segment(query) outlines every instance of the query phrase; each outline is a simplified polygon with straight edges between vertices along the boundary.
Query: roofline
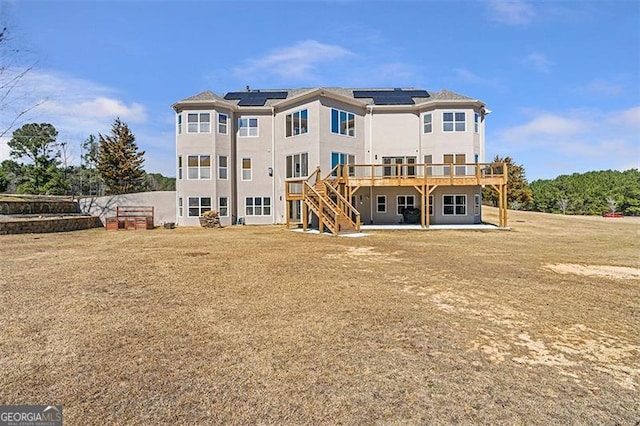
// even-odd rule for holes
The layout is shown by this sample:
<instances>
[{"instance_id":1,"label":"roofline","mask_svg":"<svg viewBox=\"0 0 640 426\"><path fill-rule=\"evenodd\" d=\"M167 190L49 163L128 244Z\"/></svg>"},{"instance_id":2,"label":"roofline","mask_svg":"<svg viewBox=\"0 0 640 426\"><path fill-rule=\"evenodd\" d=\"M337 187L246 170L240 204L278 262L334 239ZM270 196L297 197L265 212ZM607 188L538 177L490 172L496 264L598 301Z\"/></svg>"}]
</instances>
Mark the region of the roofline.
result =
<instances>
[{"instance_id":1,"label":"roofline","mask_svg":"<svg viewBox=\"0 0 640 426\"><path fill-rule=\"evenodd\" d=\"M308 92L302 93L298 95L284 100L273 105L277 109L281 109L295 103L308 98L320 97L324 97L351 104L352 105L364 108L368 105L366 102L359 101L353 98L343 96L335 93L323 88L316 88Z\"/></svg>"}]
</instances>

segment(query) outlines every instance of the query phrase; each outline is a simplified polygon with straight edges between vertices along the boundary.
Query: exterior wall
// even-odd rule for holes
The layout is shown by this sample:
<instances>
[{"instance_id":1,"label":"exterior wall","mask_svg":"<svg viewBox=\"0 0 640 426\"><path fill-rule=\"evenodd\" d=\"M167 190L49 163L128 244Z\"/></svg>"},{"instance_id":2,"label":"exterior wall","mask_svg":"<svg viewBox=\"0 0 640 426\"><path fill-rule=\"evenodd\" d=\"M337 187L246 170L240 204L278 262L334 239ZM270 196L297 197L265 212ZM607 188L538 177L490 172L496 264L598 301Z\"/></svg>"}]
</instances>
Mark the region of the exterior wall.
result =
<instances>
[{"instance_id":1,"label":"exterior wall","mask_svg":"<svg viewBox=\"0 0 640 426\"><path fill-rule=\"evenodd\" d=\"M275 223L274 218L274 177L269 175L269 168L273 168L272 154L274 149L273 142L274 118L269 111L261 111L236 113L234 122L236 126L235 130L236 150L235 167L237 209L237 216L244 219L246 224L270 224ZM271 211L270 215L254 216L246 214L246 197L269 197L271 201ZM239 137L238 120L243 117L258 117L258 137ZM242 158L251 158L251 180L242 180Z\"/></svg>"},{"instance_id":2,"label":"exterior wall","mask_svg":"<svg viewBox=\"0 0 640 426\"><path fill-rule=\"evenodd\" d=\"M419 121L419 130L421 137L421 159L418 161L423 163L425 155L432 155L432 163L444 163L444 154L465 154L467 164L475 162L475 155L478 154L478 161L483 161L482 158L484 154L480 148L480 133L474 133L474 108L466 106L454 105L448 107L440 107L421 111ZM465 132L443 132L443 112L465 112ZM424 133L424 125L423 127L424 114L432 113L432 133Z\"/></svg>"},{"instance_id":3,"label":"exterior wall","mask_svg":"<svg viewBox=\"0 0 640 426\"><path fill-rule=\"evenodd\" d=\"M136 193L108 196L80 198L77 205L82 213L98 216L104 224L107 217L116 215L116 210L118 206L154 206L154 222L155 226L159 226L166 222L176 222L176 207L175 202L176 196L176 192L172 191L155 191L151 192Z\"/></svg>"},{"instance_id":4,"label":"exterior wall","mask_svg":"<svg viewBox=\"0 0 640 426\"><path fill-rule=\"evenodd\" d=\"M481 188L474 186L458 186L454 187L439 187L434 190L432 194L434 199L434 203L433 216L431 216L431 224L437 225L442 224L477 224L481 223L481 202L480 205L480 214L476 215L474 211L474 195L481 195ZM449 215L445 216L443 213L443 196L447 194L456 195L467 195L467 204L466 215L462 216L453 216Z\"/></svg>"},{"instance_id":5,"label":"exterior wall","mask_svg":"<svg viewBox=\"0 0 640 426\"><path fill-rule=\"evenodd\" d=\"M422 163L420 152L420 117L416 112L410 111L397 111L381 112L375 109L366 117L369 124L370 134L367 143L371 152L370 158L366 161L375 164L383 164L383 157L416 157L417 163Z\"/></svg>"},{"instance_id":6,"label":"exterior wall","mask_svg":"<svg viewBox=\"0 0 640 426\"><path fill-rule=\"evenodd\" d=\"M327 176L332 169L331 162L331 156L332 152L336 152L354 155L356 163L362 163L366 161L364 150L366 137L365 116L366 109L346 103L340 102L330 98L321 98L320 118L319 120L320 128L319 153L320 159L319 164L322 171L322 177ZM332 108L354 113L355 117L355 137L331 133L331 112Z\"/></svg>"}]
</instances>

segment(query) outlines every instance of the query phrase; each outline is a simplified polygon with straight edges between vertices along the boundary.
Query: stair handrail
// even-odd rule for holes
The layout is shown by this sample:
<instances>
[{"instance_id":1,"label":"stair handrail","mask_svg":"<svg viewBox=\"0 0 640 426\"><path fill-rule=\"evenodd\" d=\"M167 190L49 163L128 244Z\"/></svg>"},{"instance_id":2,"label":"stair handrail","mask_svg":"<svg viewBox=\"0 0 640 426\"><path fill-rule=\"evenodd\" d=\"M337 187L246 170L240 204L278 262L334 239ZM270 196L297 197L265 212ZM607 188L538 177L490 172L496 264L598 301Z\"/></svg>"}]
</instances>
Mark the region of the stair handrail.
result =
<instances>
[{"instance_id":1,"label":"stair handrail","mask_svg":"<svg viewBox=\"0 0 640 426\"><path fill-rule=\"evenodd\" d=\"M342 203L343 207L344 208L340 208L340 204L336 203L336 208L337 206L339 212L349 220L356 230L360 230L360 214L357 210L346 197L345 197L335 188L332 185L325 182L325 187L329 189L332 194L336 195L337 199ZM355 213L356 221L353 220L352 217Z\"/></svg>"},{"instance_id":2,"label":"stair handrail","mask_svg":"<svg viewBox=\"0 0 640 426\"><path fill-rule=\"evenodd\" d=\"M340 215L338 207L331 199L327 197L323 197L308 181L304 181L303 194L305 202L309 202L307 201L307 193L310 192L318 198L318 207L317 207L320 211L315 213L319 213L324 211L323 207L326 206L329 210L333 217L334 224L337 220L337 217ZM328 221L323 222L330 228L333 233L337 233L338 227ZM319 168L317 170L319 173Z\"/></svg>"}]
</instances>

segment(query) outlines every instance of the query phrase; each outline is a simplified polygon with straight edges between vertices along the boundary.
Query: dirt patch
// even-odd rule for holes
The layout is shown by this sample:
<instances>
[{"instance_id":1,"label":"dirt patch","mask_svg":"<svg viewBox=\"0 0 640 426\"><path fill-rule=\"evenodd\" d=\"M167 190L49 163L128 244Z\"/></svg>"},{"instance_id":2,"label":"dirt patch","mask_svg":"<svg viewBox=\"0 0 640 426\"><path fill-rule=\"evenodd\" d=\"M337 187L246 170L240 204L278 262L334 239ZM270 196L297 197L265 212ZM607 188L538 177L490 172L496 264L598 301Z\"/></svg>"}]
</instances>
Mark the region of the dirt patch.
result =
<instances>
[{"instance_id":1,"label":"dirt patch","mask_svg":"<svg viewBox=\"0 0 640 426\"><path fill-rule=\"evenodd\" d=\"M618 279L640 279L640 268L619 266L601 265L592 265L570 264L562 263L564 264L547 264L542 267L561 274L573 274L585 276L590 276L611 278Z\"/></svg>"}]
</instances>

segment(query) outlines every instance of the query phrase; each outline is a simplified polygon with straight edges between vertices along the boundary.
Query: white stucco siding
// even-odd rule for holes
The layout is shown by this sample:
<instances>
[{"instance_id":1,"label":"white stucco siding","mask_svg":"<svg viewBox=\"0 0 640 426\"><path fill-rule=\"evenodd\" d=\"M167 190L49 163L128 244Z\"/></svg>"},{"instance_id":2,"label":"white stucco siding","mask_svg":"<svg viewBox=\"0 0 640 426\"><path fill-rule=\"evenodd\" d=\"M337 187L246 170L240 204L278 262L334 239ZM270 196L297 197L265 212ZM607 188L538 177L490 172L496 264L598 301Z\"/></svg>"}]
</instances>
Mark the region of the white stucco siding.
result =
<instances>
[{"instance_id":1,"label":"white stucco siding","mask_svg":"<svg viewBox=\"0 0 640 426\"><path fill-rule=\"evenodd\" d=\"M418 158L420 154L420 130L419 115L410 111L401 111L397 112L387 111L379 111L374 109L373 114L368 116L368 121L370 120L370 141L373 164L382 164L382 157L414 157Z\"/></svg>"},{"instance_id":2,"label":"white stucco siding","mask_svg":"<svg viewBox=\"0 0 640 426\"><path fill-rule=\"evenodd\" d=\"M480 155L480 142L479 135L474 132L474 109L469 107L453 106L423 112L420 116L421 149L422 157L421 162L424 161L424 155L431 155L433 163L440 163L444 162L444 155L449 154L465 154L467 164L475 162L475 154ZM443 114L447 112L465 112L465 131L443 131ZM423 118L425 113L431 113L433 122L431 133L424 133Z\"/></svg>"}]
</instances>

